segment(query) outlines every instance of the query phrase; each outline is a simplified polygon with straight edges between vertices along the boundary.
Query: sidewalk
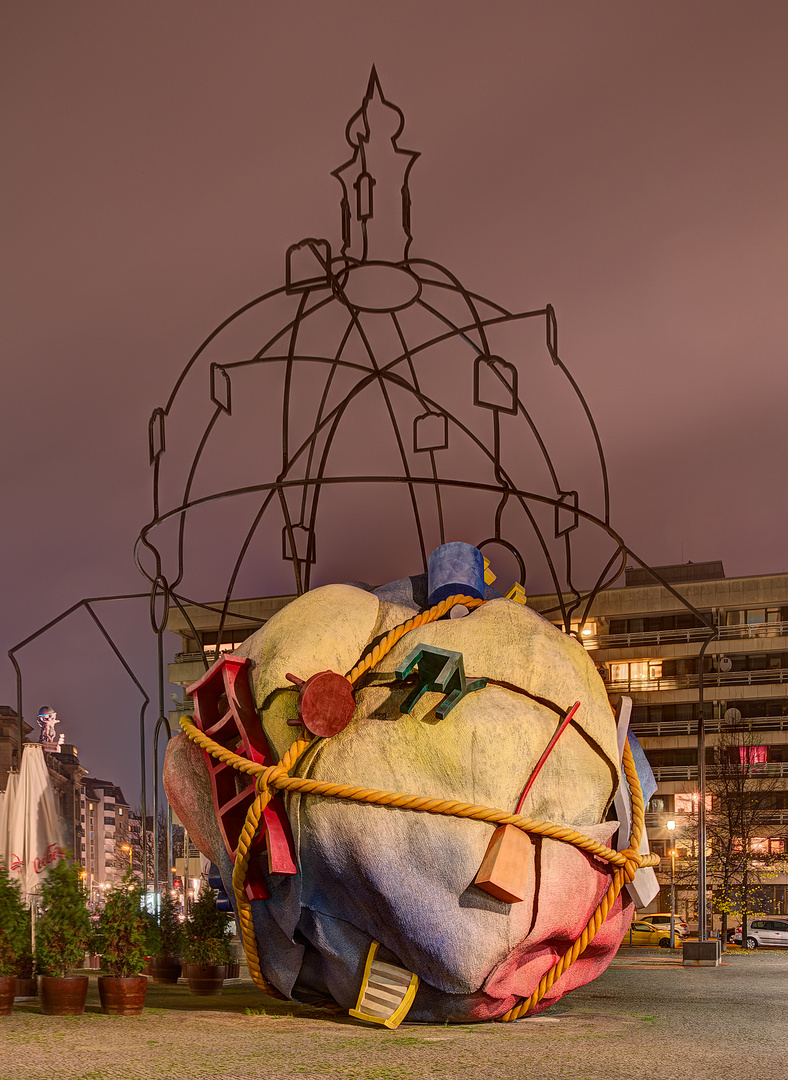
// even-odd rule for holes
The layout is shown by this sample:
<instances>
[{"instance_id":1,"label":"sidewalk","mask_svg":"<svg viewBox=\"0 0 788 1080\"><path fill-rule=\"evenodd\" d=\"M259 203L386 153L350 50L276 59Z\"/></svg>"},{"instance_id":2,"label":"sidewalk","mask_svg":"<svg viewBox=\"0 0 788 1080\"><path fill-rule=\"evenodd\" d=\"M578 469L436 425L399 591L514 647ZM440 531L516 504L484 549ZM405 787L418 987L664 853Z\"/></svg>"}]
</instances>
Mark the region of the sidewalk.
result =
<instances>
[{"instance_id":1,"label":"sidewalk","mask_svg":"<svg viewBox=\"0 0 788 1080\"><path fill-rule=\"evenodd\" d=\"M546 1013L516 1023L444 1026L404 1025L395 1031L365 1025L346 1016L263 997L249 981L229 986L219 998L193 998L185 987L148 986L147 1008L139 1018L107 1017L98 1012L97 985L92 977L87 1014L81 1017L44 1017L37 1002L17 1003L13 1015L0 1020L1 1080L344 1080L721 1080L775 1080L786 1075L785 1016L788 1011L788 956L784 953L740 953L722 968L684 968L661 956L618 957L598 981L569 995Z\"/></svg>"}]
</instances>

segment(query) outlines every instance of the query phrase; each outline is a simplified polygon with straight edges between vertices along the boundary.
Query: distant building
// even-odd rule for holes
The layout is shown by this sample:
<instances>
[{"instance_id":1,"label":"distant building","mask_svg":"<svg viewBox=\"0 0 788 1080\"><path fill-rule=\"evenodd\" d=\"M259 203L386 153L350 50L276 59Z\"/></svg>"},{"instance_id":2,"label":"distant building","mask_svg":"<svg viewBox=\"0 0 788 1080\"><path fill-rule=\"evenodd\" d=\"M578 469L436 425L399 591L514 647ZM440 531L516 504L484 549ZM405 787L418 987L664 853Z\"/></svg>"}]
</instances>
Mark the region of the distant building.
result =
<instances>
[{"instance_id":1,"label":"distant building","mask_svg":"<svg viewBox=\"0 0 788 1080\"><path fill-rule=\"evenodd\" d=\"M128 818L129 830L129 838L128 842L132 850L132 865L134 873L142 881L143 870L142 847L142 820L140 815L130 811Z\"/></svg>"},{"instance_id":2,"label":"distant building","mask_svg":"<svg viewBox=\"0 0 788 1080\"><path fill-rule=\"evenodd\" d=\"M625 587L607 589L595 598L584 624L572 623L572 628L591 655L612 699L626 693L633 701L631 724L652 766L659 787L645 810L652 849L664 857L673 842L665 822L675 820L680 834L682 818L691 815L698 782L697 749L699 650L709 630L645 569L626 570ZM767 835L751 842L770 855L785 853L788 830L788 573L726 578L721 561L656 567L660 575L716 627L720 636L707 647L703 663L708 775L713 775L715 741L727 711L737 709L748 732L748 745L756 734L758 746L746 748L777 782ZM781 874L759 888L767 914L788 914L788 875ZM528 596L528 605L558 624L557 595ZM660 910L665 910L668 892L663 888Z\"/></svg>"},{"instance_id":3,"label":"distant building","mask_svg":"<svg viewBox=\"0 0 788 1080\"><path fill-rule=\"evenodd\" d=\"M79 858L83 836L81 814L81 798L82 780L88 771L80 764L77 748L70 744L63 743L58 745L55 752L44 752L45 759L55 797L55 802L63 833L64 847L75 859Z\"/></svg>"},{"instance_id":4,"label":"distant building","mask_svg":"<svg viewBox=\"0 0 788 1080\"><path fill-rule=\"evenodd\" d=\"M16 711L7 705L0 705L0 790L5 790L7 783L7 776L12 769L16 770L19 766L18 725L18 717ZM23 738L26 742L33 729L23 721Z\"/></svg>"},{"instance_id":5,"label":"distant building","mask_svg":"<svg viewBox=\"0 0 788 1080\"><path fill-rule=\"evenodd\" d=\"M233 601L231 614L226 617L220 641L216 641L222 604L213 605L215 611L205 607L188 607L184 609L188 620L180 609L170 608L167 629L181 637L181 648L167 669L170 683L183 688L198 680L206 670L201 649L205 651L207 662L212 663L221 653L234 651L244 640L294 599L294 595L279 596ZM176 720L182 710L177 708L170 713L172 719ZM191 699L185 697L185 708L191 708Z\"/></svg>"},{"instance_id":6,"label":"distant building","mask_svg":"<svg viewBox=\"0 0 788 1080\"><path fill-rule=\"evenodd\" d=\"M108 781L86 776L82 779L80 802L82 833L79 858L86 873L86 883L93 899L99 899L101 888L121 882L129 863L129 851L122 848L130 848L130 822L129 807L120 788Z\"/></svg>"},{"instance_id":7,"label":"distant building","mask_svg":"<svg viewBox=\"0 0 788 1080\"><path fill-rule=\"evenodd\" d=\"M88 770L80 764L78 750L74 745L60 741L62 736L57 739L47 738L42 744L66 851L83 866L85 884L94 900L99 900L102 888L120 882L128 867L131 855L134 870L141 876L140 822L133 823L128 804L120 788L109 781L87 776ZM18 715L10 706L0 705L0 789L5 790L9 771L18 767ZM47 706L41 713L51 725L56 714ZM24 722L23 732L26 743L33 729ZM42 724L42 735L49 734Z\"/></svg>"}]
</instances>

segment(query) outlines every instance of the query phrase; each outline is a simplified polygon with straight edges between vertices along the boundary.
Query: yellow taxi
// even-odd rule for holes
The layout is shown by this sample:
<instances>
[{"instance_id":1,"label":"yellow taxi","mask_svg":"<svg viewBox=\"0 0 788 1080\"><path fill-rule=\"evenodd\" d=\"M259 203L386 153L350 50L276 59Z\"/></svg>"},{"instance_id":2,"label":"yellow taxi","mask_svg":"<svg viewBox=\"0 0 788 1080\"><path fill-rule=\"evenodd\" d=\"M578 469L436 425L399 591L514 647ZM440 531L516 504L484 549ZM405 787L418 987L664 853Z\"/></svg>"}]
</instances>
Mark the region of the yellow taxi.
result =
<instances>
[{"instance_id":1,"label":"yellow taxi","mask_svg":"<svg viewBox=\"0 0 788 1080\"><path fill-rule=\"evenodd\" d=\"M639 920L633 922L623 939L621 946L640 946L670 948L670 939L669 930L661 926L656 926L648 922Z\"/></svg>"}]
</instances>

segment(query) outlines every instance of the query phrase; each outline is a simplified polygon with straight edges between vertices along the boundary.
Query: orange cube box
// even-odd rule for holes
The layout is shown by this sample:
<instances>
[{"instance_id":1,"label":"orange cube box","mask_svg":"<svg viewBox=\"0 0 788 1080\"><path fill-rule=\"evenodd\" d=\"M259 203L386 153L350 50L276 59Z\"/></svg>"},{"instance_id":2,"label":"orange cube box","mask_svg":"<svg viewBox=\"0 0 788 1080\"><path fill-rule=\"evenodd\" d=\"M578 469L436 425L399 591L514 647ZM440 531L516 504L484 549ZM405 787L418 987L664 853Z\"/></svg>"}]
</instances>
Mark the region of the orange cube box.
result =
<instances>
[{"instance_id":1,"label":"orange cube box","mask_svg":"<svg viewBox=\"0 0 788 1080\"><path fill-rule=\"evenodd\" d=\"M502 825L497 828L491 838L480 869L475 879L475 884L491 895L509 904L520 902L525 898L531 842L527 833L513 825Z\"/></svg>"}]
</instances>

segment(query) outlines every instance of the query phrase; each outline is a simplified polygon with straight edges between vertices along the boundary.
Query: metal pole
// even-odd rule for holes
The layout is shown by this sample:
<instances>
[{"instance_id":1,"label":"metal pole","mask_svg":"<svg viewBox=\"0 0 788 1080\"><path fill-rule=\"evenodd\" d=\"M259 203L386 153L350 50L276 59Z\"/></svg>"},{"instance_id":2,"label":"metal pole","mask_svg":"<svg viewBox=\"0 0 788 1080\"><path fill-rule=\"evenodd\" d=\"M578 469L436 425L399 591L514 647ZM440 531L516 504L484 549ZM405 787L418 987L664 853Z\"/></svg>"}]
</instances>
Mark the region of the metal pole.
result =
<instances>
[{"instance_id":1,"label":"metal pole","mask_svg":"<svg viewBox=\"0 0 788 1080\"><path fill-rule=\"evenodd\" d=\"M189 841L188 832L184 826L183 838L184 848L185 872L183 878L183 909L184 919L188 919L189 909L188 896L189 874L190 867L189 850Z\"/></svg>"},{"instance_id":2,"label":"metal pole","mask_svg":"<svg viewBox=\"0 0 788 1080\"><path fill-rule=\"evenodd\" d=\"M670 912L670 946L671 950L675 948L675 888L674 884L675 860L675 848L671 852L671 889Z\"/></svg>"},{"instance_id":3,"label":"metal pole","mask_svg":"<svg viewBox=\"0 0 788 1080\"><path fill-rule=\"evenodd\" d=\"M698 719L697 742L698 777L698 942L707 941L706 882L706 807L705 803L706 791L705 732L704 699L704 672L703 667L705 652L711 641L718 637L718 629L716 626L712 635L704 641L701 647L698 660Z\"/></svg>"},{"instance_id":4,"label":"metal pole","mask_svg":"<svg viewBox=\"0 0 788 1080\"><path fill-rule=\"evenodd\" d=\"M16 767L17 771L21 770L21 763L24 737L23 730L22 699L22 681L21 670L14 656L9 653L10 658L16 672L17 692L17 715L18 747Z\"/></svg>"}]
</instances>

